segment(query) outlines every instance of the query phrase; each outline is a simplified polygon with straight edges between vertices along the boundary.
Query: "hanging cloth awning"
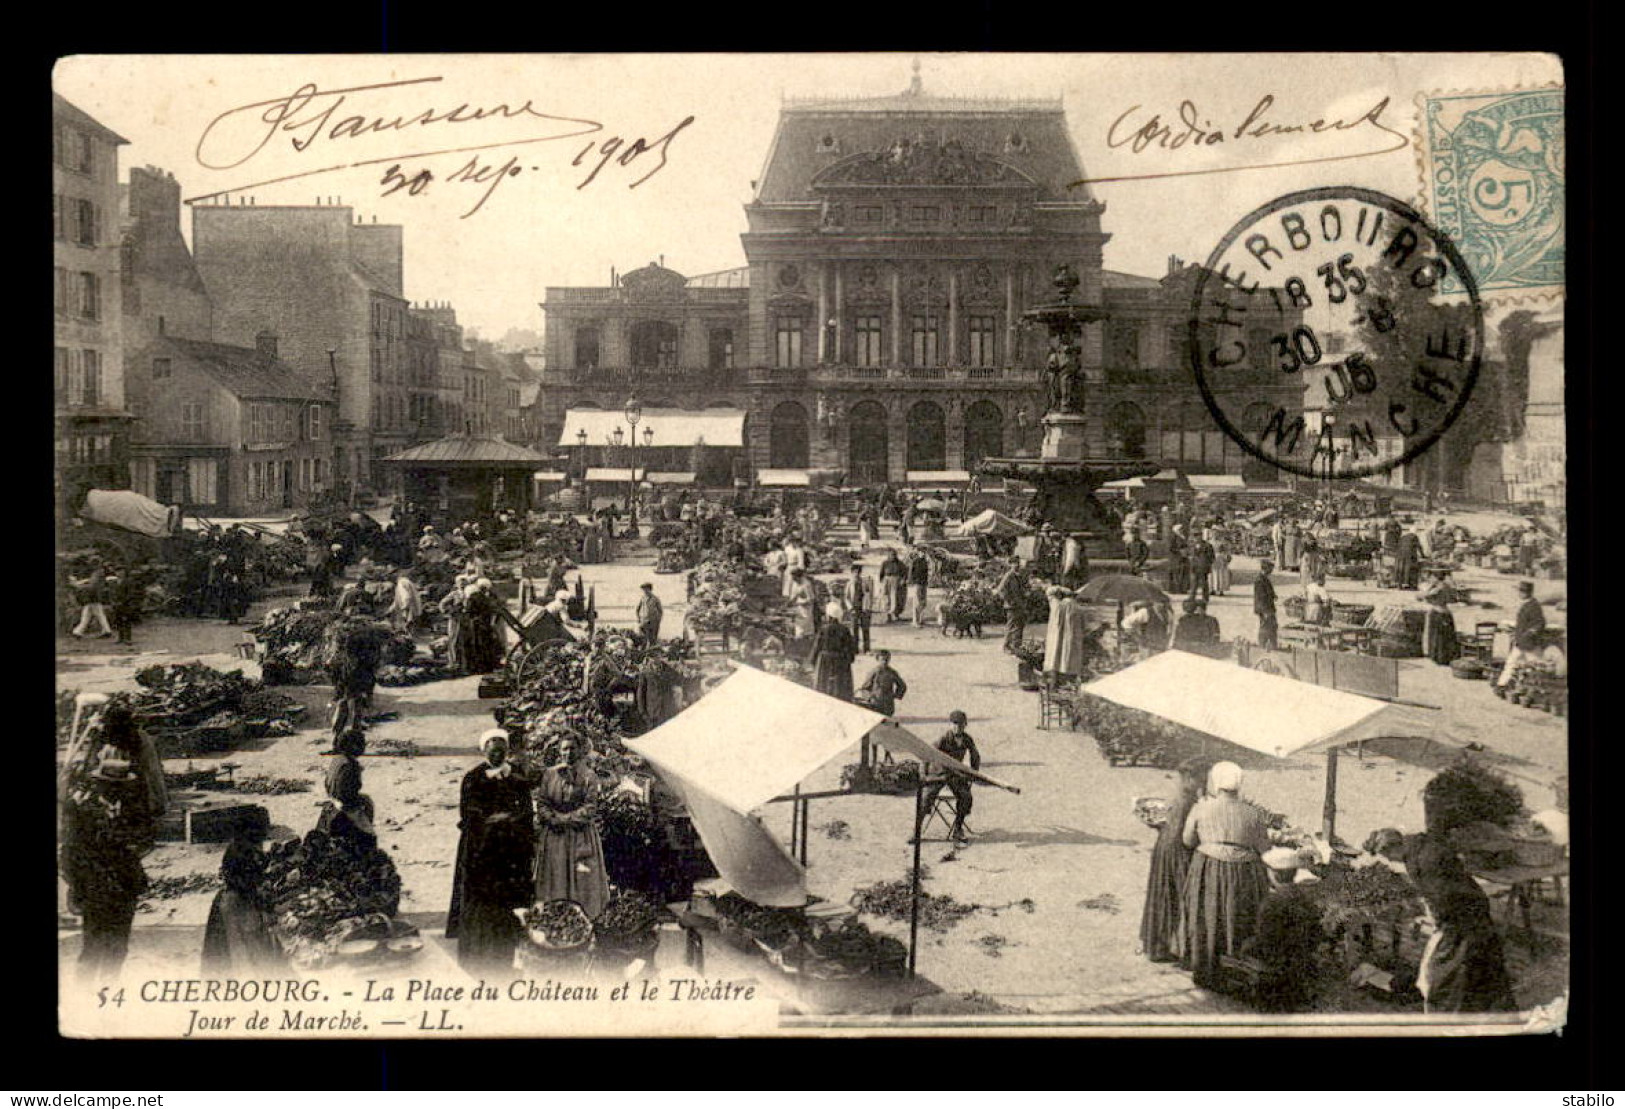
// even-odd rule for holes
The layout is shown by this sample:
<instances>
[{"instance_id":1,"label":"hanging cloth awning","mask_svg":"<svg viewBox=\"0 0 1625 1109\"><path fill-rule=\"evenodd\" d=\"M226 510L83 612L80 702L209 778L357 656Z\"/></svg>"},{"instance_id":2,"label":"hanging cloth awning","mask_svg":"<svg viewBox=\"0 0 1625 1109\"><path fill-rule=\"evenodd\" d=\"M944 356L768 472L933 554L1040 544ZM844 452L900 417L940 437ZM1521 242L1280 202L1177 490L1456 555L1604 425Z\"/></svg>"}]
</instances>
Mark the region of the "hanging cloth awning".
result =
<instances>
[{"instance_id":1,"label":"hanging cloth awning","mask_svg":"<svg viewBox=\"0 0 1625 1109\"><path fill-rule=\"evenodd\" d=\"M806 487L811 485L811 472L803 469L764 469L757 472L757 485L762 486L793 487Z\"/></svg>"}]
</instances>

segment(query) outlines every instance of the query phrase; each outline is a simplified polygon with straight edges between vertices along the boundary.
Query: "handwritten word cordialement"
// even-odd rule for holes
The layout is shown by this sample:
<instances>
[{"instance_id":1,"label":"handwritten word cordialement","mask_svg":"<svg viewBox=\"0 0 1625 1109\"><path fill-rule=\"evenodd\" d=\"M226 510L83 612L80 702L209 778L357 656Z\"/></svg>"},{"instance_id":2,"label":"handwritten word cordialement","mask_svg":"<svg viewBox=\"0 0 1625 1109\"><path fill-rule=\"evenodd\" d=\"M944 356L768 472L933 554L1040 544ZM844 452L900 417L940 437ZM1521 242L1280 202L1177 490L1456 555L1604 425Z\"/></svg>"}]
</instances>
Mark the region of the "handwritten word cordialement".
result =
<instances>
[{"instance_id":1,"label":"handwritten word cordialement","mask_svg":"<svg viewBox=\"0 0 1625 1109\"><path fill-rule=\"evenodd\" d=\"M326 90L308 82L286 96L233 107L217 115L200 135L195 153L197 163L211 169L236 169L268 150L302 156L351 150L368 156L280 175L192 199L203 200L229 192L357 167L388 165L381 182L386 196L404 189L407 195L420 195L437 176L429 169L401 169L407 161L441 155L474 154L440 179L487 185L478 202L464 216L479 210L500 182L523 172L517 156L500 165L483 163L475 152L542 143L566 143L575 153L570 165L588 168L577 188L589 186L611 162L627 168L642 160L649 168L627 184L632 189L644 183L666 166L672 141L695 120L689 115L659 138L592 137L606 130L602 122L539 111L531 101L406 110L380 106L379 98L401 95L393 90L441 81L439 76ZM372 156L372 147L355 142L383 135L417 135L426 128L446 138L417 149ZM588 140L579 146L569 140ZM366 110L357 114L358 101Z\"/></svg>"},{"instance_id":2,"label":"handwritten word cordialement","mask_svg":"<svg viewBox=\"0 0 1625 1109\"><path fill-rule=\"evenodd\" d=\"M1135 156L1148 151L1194 149L1283 137L1365 131L1383 132L1396 140L1382 147L1278 162L1238 164L1191 170L1083 179L1074 185L1112 181L1198 175L1336 161L1373 156L1402 149L1410 143L1406 135L1383 122L1382 115L1390 107L1390 97L1383 97L1364 113L1354 117L1316 118L1308 121L1278 122L1270 117L1276 97L1266 93L1235 127L1217 125L1189 99L1181 101L1175 114L1167 118L1154 112L1147 119L1140 104L1123 111L1108 128L1106 142L1111 149L1125 148Z\"/></svg>"}]
</instances>

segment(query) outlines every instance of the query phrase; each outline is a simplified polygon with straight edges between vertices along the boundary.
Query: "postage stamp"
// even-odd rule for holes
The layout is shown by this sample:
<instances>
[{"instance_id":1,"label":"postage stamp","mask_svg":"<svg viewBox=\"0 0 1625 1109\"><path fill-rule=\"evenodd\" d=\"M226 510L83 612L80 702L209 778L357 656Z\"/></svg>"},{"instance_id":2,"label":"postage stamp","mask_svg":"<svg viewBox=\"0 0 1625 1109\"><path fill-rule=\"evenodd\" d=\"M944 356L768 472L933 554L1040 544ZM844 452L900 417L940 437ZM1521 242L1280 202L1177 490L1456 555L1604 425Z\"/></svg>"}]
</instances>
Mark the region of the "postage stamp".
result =
<instances>
[{"instance_id":1,"label":"postage stamp","mask_svg":"<svg viewBox=\"0 0 1625 1109\"><path fill-rule=\"evenodd\" d=\"M1437 226L1454 239L1485 295L1561 295L1564 280L1565 244L1564 221L1565 169L1564 92L1560 87L1543 89L1477 93L1441 93L1420 97L1421 134L1418 146L1426 202ZM1462 293L1461 283L1452 276L1442 286L1447 293Z\"/></svg>"},{"instance_id":2,"label":"postage stamp","mask_svg":"<svg viewBox=\"0 0 1625 1109\"><path fill-rule=\"evenodd\" d=\"M1387 473L1431 448L1465 409L1477 378L1484 345L1483 317L1475 277L1455 243L1406 204L1375 190L1341 185L1289 193L1250 213L1233 226L1214 249L1194 285L1189 321L1192 367L1204 401L1220 427L1246 452L1285 471L1311 478L1355 478ZM1238 403L1234 384L1262 372L1302 382L1304 410ZM1466 297L1443 296L1450 280ZM1319 413L1312 427L1305 410Z\"/></svg>"}]
</instances>

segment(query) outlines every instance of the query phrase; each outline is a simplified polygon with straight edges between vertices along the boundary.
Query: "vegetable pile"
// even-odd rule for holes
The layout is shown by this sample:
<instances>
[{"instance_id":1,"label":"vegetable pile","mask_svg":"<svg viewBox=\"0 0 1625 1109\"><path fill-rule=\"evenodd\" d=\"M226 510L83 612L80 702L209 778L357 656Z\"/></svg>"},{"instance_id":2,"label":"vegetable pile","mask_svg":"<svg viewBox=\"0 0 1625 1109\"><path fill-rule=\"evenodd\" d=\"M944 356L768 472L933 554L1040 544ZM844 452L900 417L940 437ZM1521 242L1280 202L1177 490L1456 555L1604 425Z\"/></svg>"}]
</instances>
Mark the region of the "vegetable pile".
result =
<instances>
[{"instance_id":1,"label":"vegetable pile","mask_svg":"<svg viewBox=\"0 0 1625 1109\"><path fill-rule=\"evenodd\" d=\"M245 677L240 670L224 672L194 662L169 666L155 665L138 670L133 677L141 689L136 695L132 706L139 721L180 725L196 723L223 711L240 712L248 694L258 689L258 684Z\"/></svg>"},{"instance_id":2,"label":"vegetable pile","mask_svg":"<svg viewBox=\"0 0 1625 1109\"><path fill-rule=\"evenodd\" d=\"M942 612L944 621L954 625L980 625L1002 623L1007 617L1007 607L988 587L979 582L967 582L956 587L945 602Z\"/></svg>"},{"instance_id":3,"label":"vegetable pile","mask_svg":"<svg viewBox=\"0 0 1625 1109\"><path fill-rule=\"evenodd\" d=\"M592 925L595 947L630 952L644 950L656 943L659 908L650 897L632 890L618 891Z\"/></svg>"},{"instance_id":4,"label":"vegetable pile","mask_svg":"<svg viewBox=\"0 0 1625 1109\"><path fill-rule=\"evenodd\" d=\"M1132 808L1133 813L1141 822L1154 829L1160 829L1166 825L1170 810L1170 803L1163 797L1135 797Z\"/></svg>"},{"instance_id":5,"label":"vegetable pile","mask_svg":"<svg viewBox=\"0 0 1625 1109\"><path fill-rule=\"evenodd\" d=\"M907 878L895 881L875 883L855 890L850 903L860 912L890 920L906 922L910 919L912 910L911 884ZM922 891L920 895L919 919L922 926L932 931L945 932L965 917L977 911L981 906L962 903L947 895L932 895Z\"/></svg>"},{"instance_id":6,"label":"vegetable pile","mask_svg":"<svg viewBox=\"0 0 1625 1109\"><path fill-rule=\"evenodd\" d=\"M389 663L380 666L377 672L378 684L388 687L403 687L443 680L455 676L443 660L432 658L414 658L401 664Z\"/></svg>"},{"instance_id":7,"label":"vegetable pile","mask_svg":"<svg viewBox=\"0 0 1625 1109\"><path fill-rule=\"evenodd\" d=\"M321 966L337 953L338 945L350 938L351 929L337 928L341 923L375 914L391 919L399 909L401 878L386 852L348 837L333 837L316 828L300 840L291 840L275 847L269 855L260 890L261 899L275 914L274 932L296 966L305 969Z\"/></svg>"},{"instance_id":8,"label":"vegetable pile","mask_svg":"<svg viewBox=\"0 0 1625 1109\"><path fill-rule=\"evenodd\" d=\"M841 779L842 788L855 792L893 794L913 791L919 787L923 780L923 767L913 759L887 763L883 762L866 765L856 763L846 765L843 769Z\"/></svg>"},{"instance_id":9,"label":"vegetable pile","mask_svg":"<svg viewBox=\"0 0 1625 1109\"><path fill-rule=\"evenodd\" d=\"M221 882L217 875L202 873L180 876L163 876L151 879L138 908L139 912L151 912L157 909L152 902L175 899L197 892L211 892L220 888Z\"/></svg>"},{"instance_id":10,"label":"vegetable pile","mask_svg":"<svg viewBox=\"0 0 1625 1109\"><path fill-rule=\"evenodd\" d=\"M1322 909L1322 926L1330 933L1360 918L1374 916L1398 919L1417 916L1423 909L1417 892L1408 880L1382 865L1357 868L1335 867L1319 882L1311 884L1310 891Z\"/></svg>"},{"instance_id":11,"label":"vegetable pile","mask_svg":"<svg viewBox=\"0 0 1625 1109\"><path fill-rule=\"evenodd\" d=\"M327 631L336 618L335 610L324 599L308 599L268 612L259 624L250 629L262 650L262 671L268 684L303 684L321 680L323 676L322 654Z\"/></svg>"},{"instance_id":12,"label":"vegetable pile","mask_svg":"<svg viewBox=\"0 0 1625 1109\"><path fill-rule=\"evenodd\" d=\"M566 950L579 948L588 944L593 938L593 925L582 906L574 901L559 899L532 906L524 912L522 920L532 943L545 949Z\"/></svg>"},{"instance_id":13,"label":"vegetable pile","mask_svg":"<svg viewBox=\"0 0 1625 1109\"><path fill-rule=\"evenodd\" d=\"M1167 769L1175 768L1183 759L1205 753L1205 737L1202 733L1143 711L1119 705L1083 691L1075 700L1078 727L1093 736L1102 753L1112 766L1143 766Z\"/></svg>"}]
</instances>

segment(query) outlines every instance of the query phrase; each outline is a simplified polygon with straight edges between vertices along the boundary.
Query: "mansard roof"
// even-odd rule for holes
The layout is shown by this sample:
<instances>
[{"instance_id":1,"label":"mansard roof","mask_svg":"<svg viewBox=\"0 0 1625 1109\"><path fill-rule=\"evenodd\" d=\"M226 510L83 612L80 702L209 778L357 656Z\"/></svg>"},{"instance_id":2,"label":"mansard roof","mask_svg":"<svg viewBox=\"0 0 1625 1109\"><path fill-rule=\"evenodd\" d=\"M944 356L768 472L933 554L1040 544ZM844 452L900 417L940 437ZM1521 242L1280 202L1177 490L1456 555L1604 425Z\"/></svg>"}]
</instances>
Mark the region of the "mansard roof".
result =
<instances>
[{"instance_id":1,"label":"mansard roof","mask_svg":"<svg viewBox=\"0 0 1625 1109\"><path fill-rule=\"evenodd\" d=\"M945 184L1012 183L1031 180L1041 201L1092 201L1088 186L1068 187L1086 176L1070 135L1061 101L939 97L925 94L917 88L899 95L867 99L788 102L784 105L764 169L758 181L755 200L764 204L816 200L815 183L858 178L854 183Z\"/></svg>"}]
</instances>

